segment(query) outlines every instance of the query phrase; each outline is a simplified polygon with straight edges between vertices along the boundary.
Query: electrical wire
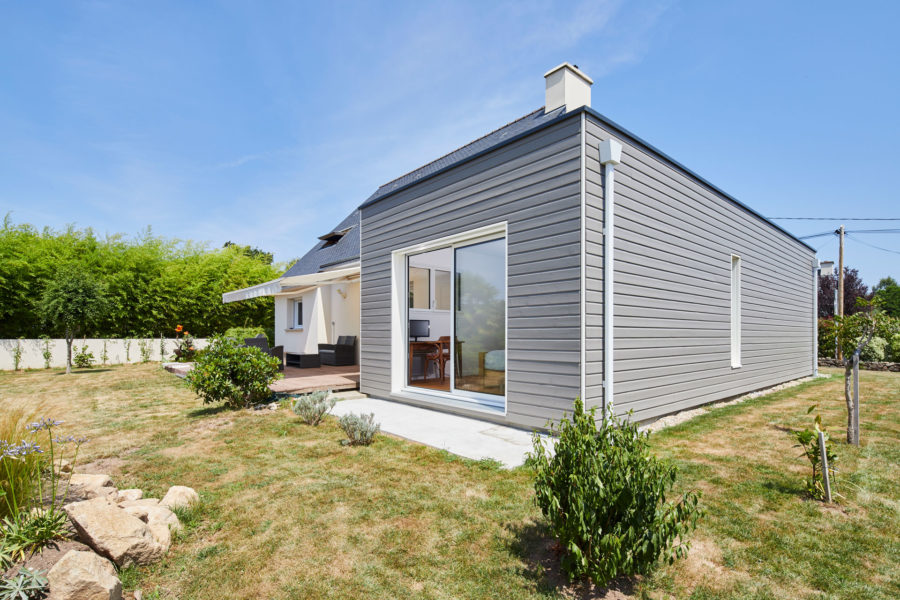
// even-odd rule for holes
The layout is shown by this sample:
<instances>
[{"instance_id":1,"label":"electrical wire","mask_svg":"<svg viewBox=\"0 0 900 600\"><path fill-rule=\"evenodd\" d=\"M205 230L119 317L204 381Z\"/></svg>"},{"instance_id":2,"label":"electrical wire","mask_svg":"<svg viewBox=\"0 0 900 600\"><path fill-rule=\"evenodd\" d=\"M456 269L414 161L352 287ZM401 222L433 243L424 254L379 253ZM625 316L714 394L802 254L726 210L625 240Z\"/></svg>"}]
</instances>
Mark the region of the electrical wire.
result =
<instances>
[{"instance_id":1,"label":"electrical wire","mask_svg":"<svg viewBox=\"0 0 900 600\"><path fill-rule=\"evenodd\" d=\"M848 235L849 238L857 242L870 247L876 249L894 254L900 255L900 251L884 248L869 243L855 237L856 236Z\"/></svg>"},{"instance_id":2,"label":"electrical wire","mask_svg":"<svg viewBox=\"0 0 900 600\"><path fill-rule=\"evenodd\" d=\"M766 217L770 220L799 220L822 221L900 221L900 218L868 218L850 217L842 218L820 217Z\"/></svg>"},{"instance_id":3,"label":"electrical wire","mask_svg":"<svg viewBox=\"0 0 900 600\"><path fill-rule=\"evenodd\" d=\"M809 239L826 236L830 235L834 235L836 233L833 231L828 231L826 232L818 233L799 237L798 239L802 240Z\"/></svg>"}]
</instances>

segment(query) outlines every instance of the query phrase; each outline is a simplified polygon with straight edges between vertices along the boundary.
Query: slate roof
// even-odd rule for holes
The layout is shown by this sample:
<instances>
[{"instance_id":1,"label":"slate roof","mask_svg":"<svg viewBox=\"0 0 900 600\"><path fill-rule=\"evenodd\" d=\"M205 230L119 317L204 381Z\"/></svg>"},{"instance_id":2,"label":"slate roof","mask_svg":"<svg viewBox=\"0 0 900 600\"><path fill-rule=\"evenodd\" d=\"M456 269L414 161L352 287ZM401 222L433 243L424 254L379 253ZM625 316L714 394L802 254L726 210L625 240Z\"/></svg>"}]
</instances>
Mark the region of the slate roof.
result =
<instances>
[{"instance_id":1,"label":"slate roof","mask_svg":"<svg viewBox=\"0 0 900 600\"><path fill-rule=\"evenodd\" d=\"M561 107L548 113L542 107L534 111L421 167L381 186L362 204L361 209L398 190L471 158L475 155L482 153L510 139L527 133L544 125L565 114L565 107Z\"/></svg>"},{"instance_id":2,"label":"slate roof","mask_svg":"<svg viewBox=\"0 0 900 600\"><path fill-rule=\"evenodd\" d=\"M349 229L337 243L326 247L327 242L323 240L318 242L315 246L287 270L282 277L288 277L316 273L333 266L358 260L360 255L360 243L359 210L355 210L332 230L337 232Z\"/></svg>"}]
</instances>

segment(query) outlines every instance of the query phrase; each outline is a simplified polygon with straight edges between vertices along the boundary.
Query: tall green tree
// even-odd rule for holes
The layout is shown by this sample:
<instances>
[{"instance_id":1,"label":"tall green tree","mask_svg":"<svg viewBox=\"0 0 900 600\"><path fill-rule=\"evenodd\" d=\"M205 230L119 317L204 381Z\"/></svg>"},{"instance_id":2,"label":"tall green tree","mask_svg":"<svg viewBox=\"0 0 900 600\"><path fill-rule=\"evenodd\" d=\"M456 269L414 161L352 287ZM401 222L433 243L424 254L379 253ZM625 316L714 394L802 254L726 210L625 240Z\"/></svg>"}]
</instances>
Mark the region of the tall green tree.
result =
<instances>
[{"instance_id":1,"label":"tall green tree","mask_svg":"<svg viewBox=\"0 0 900 600\"><path fill-rule=\"evenodd\" d=\"M900 318L900 285L891 277L887 277L880 280L878 284L873 288L875 292L875 297L879 298L883 309L890 316Z\"/></svg>"},{"instance_id":2,"label":"tall green tree","mask_svg":"<svg viewBox=\"0 0 900 600\"><path fill-rule=\"evenodd\" d=\"M66 340L67 352L66 374L71 373L72 355L72 344L75 337L97 322L102 316L106 305L105 286L75 264L61 267L45 287L40 305L40 311L43 321L49 329L63 334Z\"/></svg>"}]
</instances>

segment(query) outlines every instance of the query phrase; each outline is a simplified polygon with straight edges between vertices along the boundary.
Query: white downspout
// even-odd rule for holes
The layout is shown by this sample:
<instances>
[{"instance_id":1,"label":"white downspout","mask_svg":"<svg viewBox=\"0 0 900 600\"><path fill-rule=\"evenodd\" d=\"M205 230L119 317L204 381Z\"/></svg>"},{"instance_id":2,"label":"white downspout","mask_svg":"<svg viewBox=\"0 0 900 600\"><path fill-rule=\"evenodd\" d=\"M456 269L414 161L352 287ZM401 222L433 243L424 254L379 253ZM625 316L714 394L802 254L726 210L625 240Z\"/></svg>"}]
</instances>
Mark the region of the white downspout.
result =
<instances>
[{"instance_id":1,"label":"white downspout","mask_svg":"<svg viewBox=\"0 0 900 600\"><path fill-rule=\"evenodd\" d=\"M812 319L813 317L812 330L813 338L812 342L813 352L813 375L818 377L818 289L818 285L820 269L818 259L814 258L812 271L813 279L812 291L813 293L813 310Z\"/></svg>"},{"instance_id":2,"label":"white downspout","mask_svg":"<svg viewBox=\"0 0 900 600\"><path fill-rule=\"evenodd\" d=\"M600 162L604 167L604 233L603 311L603 411L604 417L612 414L614 399L614 363L613 359L614 341L614 244L615 237L614 220L615 192L615 166L621 163L622 144L612 139L607 139L599 144Z\"/></svg>"}]
</instances>

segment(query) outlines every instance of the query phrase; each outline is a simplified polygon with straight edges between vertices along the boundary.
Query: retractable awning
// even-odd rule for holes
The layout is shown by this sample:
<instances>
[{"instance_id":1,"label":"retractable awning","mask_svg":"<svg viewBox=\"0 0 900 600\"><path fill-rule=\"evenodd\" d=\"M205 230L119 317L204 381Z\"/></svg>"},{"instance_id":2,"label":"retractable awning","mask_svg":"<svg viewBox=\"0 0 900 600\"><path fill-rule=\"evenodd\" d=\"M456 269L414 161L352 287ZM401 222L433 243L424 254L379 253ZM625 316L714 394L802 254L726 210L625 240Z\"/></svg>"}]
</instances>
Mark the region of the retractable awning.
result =
<instances>
[{"instance_id":1,"label":"retractable awning","mask_svg":"<svg viewBox=\"0 0 900 600\"><path fill-rule=\"evenodd\" d=\"M222 299L223 303L228 303L241 301L259 297L272 296L281 291L282 285L282 278L270 281L245 288L228 292L222 294Z\"/></svg>"},{"instance_id":2,"label":"retractable awning","mask_svg":"<svg viewBox=\"0 0 900 600\"><path fill-rule=\"evenodd\" d=\"M283 286L312 286L351 280L359 277L360 269L358 265L357 266L289 277L285 277L280 280Z\"/></svg>"},{"instance_id":3,"label":"retractable awning","mask_svg":"<svg viewBox=\"0 0 900 600\"><path fill-rule=\"evenodd\" d=\"M295 288L289 291L294 295L299 287L308 288L326 284L357 279L360 273L359 265L351 267L289 277L284 277L253 286L221 294L223 303L237 302L254 298L279 295L285 287Z\"/></svg>"}]
</instances>

